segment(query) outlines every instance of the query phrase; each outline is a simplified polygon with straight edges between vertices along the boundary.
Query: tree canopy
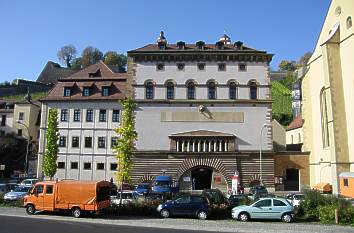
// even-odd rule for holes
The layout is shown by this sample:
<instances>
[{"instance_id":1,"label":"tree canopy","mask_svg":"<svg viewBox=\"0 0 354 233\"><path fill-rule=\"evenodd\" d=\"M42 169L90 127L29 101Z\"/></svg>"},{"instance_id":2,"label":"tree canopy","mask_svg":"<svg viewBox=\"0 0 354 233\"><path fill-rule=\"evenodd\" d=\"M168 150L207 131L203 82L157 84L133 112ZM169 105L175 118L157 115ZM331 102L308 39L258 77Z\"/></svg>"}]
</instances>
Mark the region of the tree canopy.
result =
<instances>
[{"instance_id":1,"label":"tree canopy","mask_svg":"<svg viewBox=\"0 0 354 233\"><path fill-rule=\"evenodd\" d=\"M104 58L104 63L107 65L113 66L117 66L118 67L120 72L124 72L125 71L125 67L127 63L127 57L123 54L118 54L117 52L113 51L109 51L105 53Z\"/></svg>"},{"instance_id":2,"label":"tree canopy","mask_svg":"<svg viewBox=\"0 0 354 233\"><path fill-rule=\"evenodd\" d=\"M48 127L46 135L46 139L47 143L46 148L44 155L44 159L43 166L44 174L52 179L56 172L57 168L58 140L59 140L58 127L58 113L57 109L51 109L49 110L48 123Z\"/></svg>"},{"instance_id":3,"label":"tree canopy","mask_svg":"<svg viewBox=\"0 0 354 233\"><path fill-rule=\"evenodd\" d=\"M295 61L283 60L282 60L279 65L278 68L279 66L279 70L284 71L291 71L291 72L296 70L296 63Z\"/></svg>"},{"instance_id":4,"label":"tree canopy","mask_svg":"<svg viewBox=\"0 0 354 233\"><path fill-rule=\"evenodd\" d=\"M87 46L82 52L81 56L82 68L84 68L90 65L94 64L103 59L103 53L98 49L94 47L90 46Z\"/></svg>"},{"instance_id":5,"label":"tree canopy","mask_svg":"<svg viewBox=\"0 0 354 233\"><path fill-rule=\"evenodd\" d=\"M57 56L60 62L61 62L67 66L69 69L71 66L71 62L76 56L76 48L72 45L66 45L62 47L60 47L62 48L58 51Z\"/></svg>"}]
</instances>

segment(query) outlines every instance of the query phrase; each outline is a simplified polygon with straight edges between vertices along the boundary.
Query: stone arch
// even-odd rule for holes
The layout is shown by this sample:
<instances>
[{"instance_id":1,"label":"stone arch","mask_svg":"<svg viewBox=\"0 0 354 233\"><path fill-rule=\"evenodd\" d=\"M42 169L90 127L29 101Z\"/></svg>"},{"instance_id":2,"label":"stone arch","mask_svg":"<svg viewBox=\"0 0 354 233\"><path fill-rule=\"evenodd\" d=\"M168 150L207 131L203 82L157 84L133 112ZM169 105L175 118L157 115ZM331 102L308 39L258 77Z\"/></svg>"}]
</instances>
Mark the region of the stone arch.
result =
<instances>
[{"instance_id":1,"label":"stone arch","mask_svg":"<svg viewBox=\"0 0 354 233\"><path fill-rule=\"evenodd\" d=\"M250 187L254 186L251 184L258 183L260 184L260 175L258 174L253 174L253 175L249 177L248 182L249 187Z\"/></svg>"},{"instance_id":2,"label":"stone arch","mask_svg":"<svg viewBox=\"0 0 354 233\"><path fill-rule=\"evenodd\" d=\"M225 167L218 158L188 158L183 161L180 165L175 176L176 180L179 180L182 175L186 172L194 167L198 167L203 166L207 167L214 168L223 175L228 185L232 184L231 183L231 177L228 176L228 173Z\"/></svg>"},{"instance_id":3,"label":"stone arch","mask_svg":"<svg viewBox=\"0 0 354 233\"><path fill-rule=\"evenodd\" d=\"M150 174L145 174L138 179L138 183L153 183L155 180L155 176L154 176Z\"/></svg>"}]
</instances>

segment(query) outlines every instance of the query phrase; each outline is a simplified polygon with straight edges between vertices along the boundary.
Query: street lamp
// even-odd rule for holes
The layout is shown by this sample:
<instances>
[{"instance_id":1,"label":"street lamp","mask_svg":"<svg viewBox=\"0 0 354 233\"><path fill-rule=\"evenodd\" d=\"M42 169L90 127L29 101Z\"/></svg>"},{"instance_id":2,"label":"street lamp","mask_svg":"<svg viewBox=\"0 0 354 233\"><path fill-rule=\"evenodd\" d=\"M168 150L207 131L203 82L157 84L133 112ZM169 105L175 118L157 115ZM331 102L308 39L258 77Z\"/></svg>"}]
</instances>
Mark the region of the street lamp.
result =
<instances>
[{"instance_id":1,"label":"street lamp","mask_svg":"<svg viewBox=\"0 0 354 233\"><path fill-rule=\"evenodd\" d=\"M25 161L25 174L27 177L28 173L28 157L29 151L30 137L31 139L30 135L28 126L27 126L23 123L21 121L17 120L17 123L20 125L24 126L26 128L28 137L27 140L26 154Z\"/></svg>"},{"instance_id":2,"label":"street lamp","mask_svg":"<svg viewBox=\"0 0 354 233\"><path fill-rule=\"evenodd\" d=\"M260 154L259 152L260 156L260 160L259 164L260 168L260 182L261 186L263 184L262 175L262 142L263 128L264 130L267 126L268 128L268 124L264 123L266 124L263 124L263 125L260 132Z\"/></svg>"}]
</instances>

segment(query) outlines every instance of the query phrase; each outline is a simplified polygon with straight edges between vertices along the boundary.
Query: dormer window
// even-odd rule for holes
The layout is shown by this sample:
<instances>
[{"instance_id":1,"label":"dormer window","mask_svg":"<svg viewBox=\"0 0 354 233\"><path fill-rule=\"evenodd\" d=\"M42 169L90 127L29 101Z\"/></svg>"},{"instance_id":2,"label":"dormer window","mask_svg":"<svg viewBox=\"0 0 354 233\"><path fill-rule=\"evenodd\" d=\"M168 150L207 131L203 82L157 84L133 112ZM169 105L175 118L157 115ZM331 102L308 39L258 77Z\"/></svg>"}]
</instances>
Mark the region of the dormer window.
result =
<instances>
[{"instance_id":1,"label":"dormer window","mask_svg":"<svg viewBox=\"0 0 354 233\"><path fill-rule=\"evenodd\" d=\"M84 87L83 90L83 96L86 96L84 97L90 96L90 87Z\"/></svg>"},{"instance_id":2,"label":"dormer window","mask_svg":"<svg viewBox=\"0 0 354 233\"><path fill-rule=\"evenodd\" d=\"M178 49L184 49L185 47L185 42L181 41L177 42L177 45Z\"/></svg>"},{"instance_id":3,"label":"dormer window","mask_svg":"<svg viewBox=\"0 0 354 233\"><path fill-rule=\"evenodd\" d=\"M199 42L196 42L196 45L197 49L202 50L203 50L205 46L205 42L201 41L197 41Z\"/></svg>"},{"instance_id":4,"label":"dormer window","mask_svg":"<svg viewBox=\"0 0 354 233\"><path fill-rule=\"evenodd\" d=\"M224 63L219 63L218 66L218 71L226 71L226 64Z\"/></svg>"},{"instance_id":5,"label":"dormer window","mask_svg":"<svg viewBox=\"0 0 354 233\"><path fill-rule=\"evenodd\" d=\"M109 87L107 86L103 86L102 89L102 96L109 96Z\"/></svg>"},{"instance_id":6,"label":"dormer window","mask_svg":"<svg viewBox=\"0 0 354 233\"><path fill-rule=\"evenodd\" d=\"M185 64L183 63L179 63L177 64L177 68L179 71L183 71L185 67Z\"/></svg>"},{"instance_id":7,"label":"dormer window","mask_svg":"<svg viewBox=\"0 0 354 233\"><path fill-rule=\"evenodd\" d=\"M97 71L90 73L89 72L89 77L102 77L101 74L100 69L97 70Z\"/></svg>"},{"instance_id":8,"label":"dormer window","mask_svg":"<svg viewBox=\"0 0 354 233\"><path fill-rule=\"evenodd\" d=\"M71 88L67 87L65 87L64 90L64 97L70 97L71 95Z\"/></svg>"},{"instance_id":9,"label":"dormer window","mask_svg":"<svg viewBox=\"0 0 354 233\"><path fill-rule=\"evenodd\" d=\"M224 49L224 43L220 41L218 41L215 46L216 46L217 49Z\"/></svg>"},{"instance_id":10,"label":"dormer window","mask_svg":"<svg viewBox=\"0 0 354 233\"><path fill-rule=\"evenodd\" d=\"M164 71L165 67L163 63L160 63L156 65L156 70L159 71Z\"/></svg>"}]
</instances>

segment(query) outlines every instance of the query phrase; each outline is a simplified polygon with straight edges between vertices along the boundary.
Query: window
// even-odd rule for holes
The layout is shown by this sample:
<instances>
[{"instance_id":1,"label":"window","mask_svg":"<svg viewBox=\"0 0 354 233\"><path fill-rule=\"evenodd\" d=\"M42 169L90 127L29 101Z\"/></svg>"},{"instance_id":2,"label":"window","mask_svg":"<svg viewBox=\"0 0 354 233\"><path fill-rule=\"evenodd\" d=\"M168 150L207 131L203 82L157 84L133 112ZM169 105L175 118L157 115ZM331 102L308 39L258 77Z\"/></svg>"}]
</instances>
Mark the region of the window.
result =
<instances>
[{"instance_id":1,"label":"window","mask_svg":"<svg viewBox=\"0 0 354 233\"><path fill-rule=\"evenodd\" d=\"M18 129L17 136L21 137L22 135L22 129Z\"/></svg>"},{"instance_id":2,"label":"window","mask_svg":"<svg viewBox=\"0 0 354 233\"><path fill-rule=\"evenodd\" d=\"M232 99L236 99L237 97L237 89L236 89L237 87L235 82L231 82L229 85L229 98Z\"/></svg>"},{"instance_id":3,"label":"window","mask_svg":"<svg viewBox=\"0 0 354 233\"><path fill-rule=\"evenodd\" d=\"M271 200L269 199L263 199L265 200L261 200L257 202L252 206L256 207L267 207L271 206Z\"/></svg>"},{"instance_id":4,"label":"window","mask_svg":"<svg viewBox=\"0 0 354 233\"><path fill-rule=\"evenodd\" d=\"M92 148L92 137L85 137L85 148Z\"/></svg>"},{"instance_id":5,"label":"window","mask_svg":"<svg viewBox=\"0 0 354 233\"><path fill-rule=\"evenodd\" d=\"M5 126L6 124L6 115L2 115L1 126Z\"/></svg>"},{"instance_id":6,"label":"window","mask_svg":"<svg viewBox=\"0 0 354 233\"><path fill-rule=\"evenodd\" d=\"M68 110L66 109L62 109L61 112L61 121L63 122L67 122L68 120Z\"/></svg>"},{"instance_id":7,"label":"window","mask_svg":"<svg viewBox=\"0 0 354 233\"><path fill-rule=\"evenodd\" d=\"M46 194L53 194L53 185L46 185Z\"/></svg>"},{"instance_id":8,"label":"window","mask_svg":"<svg viewBox=\"0 0 354 233\"><path fill-rule=\"evenodd\" d=\"M105 148L106 146L106 138L104 137L98 137L98 148Z\"/></svg>"},{"instance_id":9,"label":"window","mask_svg":"<svg viewBox=\"0 0 354 233\"><path fill-rule=\"evenodd\" d=\"M75 136L73 136L72 139L72 147L74 148L78 148L79 146L79 137Z\"/></svg>"},{"instance_id":10,"label":"window","mask_svg":"<svg viewBox=\"0 0 354 233\"><path fill-rule=\"evenodd\" d=\"M84 170L91 170L91 163L89 162L84 162Z\"/></svg>"},{"instance_id":11,"label":"window","mask_svg":"<svg viewBox=\"0 0 354 233\"><path fill-rule=\"evenodd\" d=\"M102 110L102 108L99 112L99 122L106 122L106 110Z\"/></svg>"},{"instance_id":12,"label":"window","mask_svg":"<svg viewBox=\"0 0 354 233\"><path fill-rule=\"evenodd\" d=\"M90 88L88 87L84 87L83 90L83 96L89 96L90 94Z\"/></svg>"},{"instance_id":13,"label":"window","mask_svg":"<svg viewBox=\"0 0 354 233\"><path fill-rule=\"evenodd\" d=\"M60 136L59 139L59 147L66 147L66 136Z\"/></svg>"},{"instance_id":14,"label":"window","mask_svg":"<svg viewBox=\"0 0 354 233\"><path fill-rule=\"evenodd\" d=\"M179 63L177 64L177 68L179 71L183 71L185 67L185 64L183 63Z\"/></svg>"},{"instance_id":15,"label":"window","mask_svg":"<svg viewBox=\"0 0 354 233\"><path fill-rule=\"evenodd\" d=\"M209 82L208 85L208 99L216 99L216 86L214 82Z\"/></svg>"},{"instance_id":16,"label":"window","mask_svg":"<svg viewBox=\"0 0 354 233\"><path fill-rule=\"evenodd\" d=\"M104 170L104 163L97 163L96 167L97 165L96 169L99 170Z\"/></svg>"},{"instance_id":17,"label":"window","mask_svg":"<svg viewBox=\"0 0 354 233\"><path fill-rule=\"evenodd\" d=\"M120 112L119 110L113 110L112 117L112 122L119 122Z\"/></svg>"},{"instance_id":18,"label":"window","mask_svg":"<svg viewBox=\"0 0 354 233\"><path fill-rule=\"evenodd\" d=\"M154 86L152 82L148 82L147 84L146 82L146 99L153 99L154 97Z\"/></svg>"},{"instance_id":19,"label":"window","mask_svg":"<svg viewBox=\"0 0 354 233\"><path fill-rule=\"evenodd\" d=\"M252 82L249 84L250 92L250 99L255 100L257 99L257 86L256 82Z\"/></svg>"},{"instance_id":20,"label":"window","mask_svg":"<svg viewBox=\"0 0 354 233\"><path fill-rule=\"evenodd\" d=\"M224 63L219 63L218 66L218 71L226 71L226 64Z\"/></svg>"},{"instance_id":21,"label":"window","mask_svg":"<svg viewBox=\"0 0 354 233\"><path fill-rule=\"evenodd\" d=\"M241 63L239 64L238 65L239 71L247 71L247 67L246 64L242 63Z\"/></svg>"},{"instance_id":22,"label":"window","mask_svg":"<svg viewBox=\"0 0 354 233\"><path fill-rule=\"evenodd\" d=\"M0 131L0 136L5 136L5 131L1 130Z\"/></svg>"},{"instance_id":23,"label":"window","mask_svg":"<svg viewBox=\"0 0 354 233\"><path fill-rule=\"evenodd\" d=\"M76 122L80 122L80 109L75 109L74 112L74 117L73 121Z\"/></svg>"},{"instance_id":24,"label":"window","mask_svg":"<svg viewBox=\"0 0 354 233\"><path fill-rule=\"evenodd\" d=\"M113 148L117 145L118 141L118 137L111 137L111 148Z\"/></svg>"},{"instance_id":25,"label":"window","mask_svg":"<svg viewBox=\"0 0 354 233\"><path fill-rule=\"evenodd\" d=\"M156 65L156 70L159 71L163 71L165 67L164 64L160 63Z\"/></svg>"},{"instance_id":26,"label":"window","mask_svg":"<svg viewBox=\"0 0 354 233\"><path fill-rule=\"evenodd\" d=\"M71 95L71 88L64 88L64 97L70 97Z\"/></svg>"},{"instance_id":27,"label":"window","mask_svg":"<svg viewBox=\"0 0 354 233\"><path fill-rule=\"evenodd\" d=\"M109 96L109 87L107 86L103 87L102 88L102 94L101 92L102 96Z\"/></svg>"},{"instance_id":28,"label":"window","mask_svg":"<svg viewBox=\"0 0 354 233\"><path fill-rule=\"evenodd\" d=\"M71 162L71 169L78 169L78 162Z\"/></svg>"},{"instance_id":29,"label":"window","mask_svg":"<svg viewBox=\"0 0 354 233\"><path fill-rule=\"evenodd\" d=\"M187 99L195 99L195 84L193 82L189 82L187 85Z\"/></svg>"},{"instance_id":30,"label":"window","mask_svg":"<svg viewBox=\"0 0 354 233\"><path fill-rule=\"evenodd\" d=\"M23 121L24 119L24 112L19 112L19 115L18 119L19 121Z\"/></svg>"},{"instance_id":31,"label":"window","mask_svg":"<svg viewBox=\"0 0 354 233\"><path fill-rule=\"evenodd\" d=\"M174 86L173 82L168 82L167 85L167 91L166 96L167 94L167 99L174 99Z\"/></svg>"},{"instance_id":32,"label":"window","mask_svg":"<svg viewBox=\"0 0 354 233\"><path fill-rule=\"evenodd\" d=\"M65 169L65 162L58 162L57 168L60 169Z\"/></svg>"},{"instance_id":33,"label":"window","mask_svg":"<svg viewBox=\"0 0 354 233\"><path fill-rule=\"evenodd\" d=\"M92 109L88 109L87 111L86 109L86 122L93 122L93 110Z\"/></svg>"},{"instance_id":34,"label":"window","mask_svg":"<svg viewBox=\"0 0 354 233\"><path fill-rule=\"evenodd\" d=\"M179 204L189 203L190 201L190 196L186 196L179 198L174 201Z\"/></svg>"},{"instance_id":35,"label":"window","mask_svg":"<svg viewBox=\"0 0 354 233\"><path fill-rule=\"evenodd\" d=\"M35 194L39 194L43 193L44 186L42 185L36 185L34 191Z\"/></svg>"},{"instance_id":36,"label":"window","mask_svg":"<svg viewBox=\"0 0 354 233\"><path fill-rule=\"evenodd\" d=\"M346 25L347 29L351 28L352 26L352 18L349 16L346 21Z\"/></svg>"},{"instance_id":37,"label":"window","mask_svg":"<svg viewBox=\"0 0 354 233\"><path fill-rule=\"evenodd\" d=\"M349 185L348 186L349 182L348 184L348 178L344 178L343 181L343 185L344 187L348 187Z\"/></svg>"},{"instance_id":38,"label":"window","mask_svg":"<svg viewBox=\"0 0 354 233\"><path fill-rule=\"evenodd\" d=\"M323 147L329 147L330 143L329 138L329 121L328 117L327 100L326 91L327 89L323 87L320 93L320 103L321 117L322 135Z\"/></svg>"},{"instance_id":39,"label":"window","mask_svg":"<svg viewBox=\"0 0 354 233\"><path fill-rule=\"evenodd\" d=\"M112 171L116 171L117 169L117 163L111 163L110 166L110 170Z\"/></svg>"},{"instance_id":40,"label":"window","mask_svg":"<svg viewBox=\"0 0 354 233\"><path fill-rule=\"evenodd\" d=\"M198 70L200 71L204 71L205 69L205 63L200 63L196 66L198 66Z\"/></svg>"},{"instance_id":41,"label":"window","mask_svg":"<svg viewBox=\"0 0 354 233\"><path fill-rule=\"evenodd\" d=\"M273 199L273 205L276 206L286 206L288 205L283 202L279 200Z\"/></svg>"}]
</instances>

